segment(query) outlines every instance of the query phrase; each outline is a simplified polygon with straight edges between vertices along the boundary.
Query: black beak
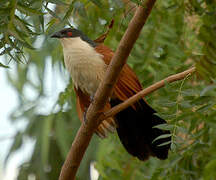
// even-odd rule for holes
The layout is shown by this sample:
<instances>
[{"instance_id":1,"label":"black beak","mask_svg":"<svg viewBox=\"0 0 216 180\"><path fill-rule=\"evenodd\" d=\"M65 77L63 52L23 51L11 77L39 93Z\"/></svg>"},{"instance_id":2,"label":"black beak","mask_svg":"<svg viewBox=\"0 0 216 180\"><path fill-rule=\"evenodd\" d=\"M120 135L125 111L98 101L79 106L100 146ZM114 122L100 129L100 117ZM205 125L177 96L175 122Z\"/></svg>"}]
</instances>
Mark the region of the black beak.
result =
<instances>
[{"instance_id":1,"label":"black beak","mask_svg":"<svg viewBox=\"0 0 216 180\"><path fill-rule=\"evenodd\" d=\"M52 38L61 38L62 37L60 32L58 32L54 33L51 37Z\"/></svg>"}]
</instances>

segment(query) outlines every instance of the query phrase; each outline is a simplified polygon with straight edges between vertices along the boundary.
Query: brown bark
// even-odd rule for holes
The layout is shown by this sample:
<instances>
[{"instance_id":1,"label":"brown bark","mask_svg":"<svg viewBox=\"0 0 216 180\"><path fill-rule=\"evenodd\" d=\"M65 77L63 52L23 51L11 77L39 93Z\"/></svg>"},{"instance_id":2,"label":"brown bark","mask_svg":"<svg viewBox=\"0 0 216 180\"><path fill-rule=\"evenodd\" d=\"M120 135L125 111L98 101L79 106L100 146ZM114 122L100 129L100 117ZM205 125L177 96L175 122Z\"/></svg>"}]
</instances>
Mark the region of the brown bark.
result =
<instances>
[{"instance_id":1,"label":"brown bark","mask_svg":"<svg viewBox=\"0 0 216 180\"><path fill-rule=\"evenodd\" d=\"M114 107L108 111L104 113L103 117L100 117L104 119L111 117L123 110L130 106L140 99L147 95L164 86L166 81L168 83L170 83L179 80L183 79L187 76L191 74L196 71L195 67L193 67L189 69L180 73L173 75L170 76L152 85L147 88L144 89L138 93L128 99L122 103Z\"/></svg>"},{"instance_id":2,"label":"brown bark","mask_svg":"<svg viewBox=\"0 0 216 180\"><path fill-rule=\"evenodd\" d=\"M94 131L98 126L102 120L99 116L101 115L101 111L105 105L108 99L117 80L123 66L124 66L133 46L139 35L141 30L147 19L156 0L146 0L143 5L138 7L134 16L130 22L126 31L120 42L116 52L109 66L104 80L100 85L94 97L94 102L90 106L86 116L87 120L87 124L83 123L80 128L76 136L62 168L60 175L59 180L71 180L75 179L76 173L85 152L93 135Z\"/></svg>"}]
</instances>

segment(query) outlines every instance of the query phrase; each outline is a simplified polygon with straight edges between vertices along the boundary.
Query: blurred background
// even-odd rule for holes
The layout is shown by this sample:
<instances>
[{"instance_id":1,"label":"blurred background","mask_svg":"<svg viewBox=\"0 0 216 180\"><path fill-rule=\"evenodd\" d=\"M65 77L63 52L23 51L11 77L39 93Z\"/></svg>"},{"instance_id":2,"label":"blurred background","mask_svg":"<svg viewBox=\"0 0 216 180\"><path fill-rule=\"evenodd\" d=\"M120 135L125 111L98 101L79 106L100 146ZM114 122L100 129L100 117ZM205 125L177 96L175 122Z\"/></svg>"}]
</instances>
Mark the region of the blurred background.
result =
<instances>
[{"instance_id":1,"label":"blurred background","mask_svg":"<svg viewBox=\"0 0 216 180\"><path fill-rule=\"evenodd\" d=\"M0 7L0 157L0 180L51 180L58 179L61 168L81 122L77 119L75 95L69 73L65 70L61 46L58 41L50 38L51 34L65 27L75 27L81 30L93 40L107 32L110 22L114 19L114 24L107 35L104 43L112 49L115 50L135 11L137 5L141 4L141 0L111 0L105 1L90 0L0 0ZM168 76L185 70L195 65L198 70L195 74L188 76L183 80L170 84L146 97L147 102L158 111L158 115L167 120L168 125L160 128L172 130L171 149L168 160L162 161L152 157L146 162L141 162L127 153L122 146L116 133L112 134L105 140L101 140L95 135L90 144L77 174L77 179L83 180L90 179L90 169L96 169L99 174L91 175L92 179L132 179L136 180L179 179L200 179L209 180L216 179L216 83L216 5L215 0L158 0L155 5L149 18L128 60L128 64L134 69L144 88Z\"/></svg>"}]
</instances>

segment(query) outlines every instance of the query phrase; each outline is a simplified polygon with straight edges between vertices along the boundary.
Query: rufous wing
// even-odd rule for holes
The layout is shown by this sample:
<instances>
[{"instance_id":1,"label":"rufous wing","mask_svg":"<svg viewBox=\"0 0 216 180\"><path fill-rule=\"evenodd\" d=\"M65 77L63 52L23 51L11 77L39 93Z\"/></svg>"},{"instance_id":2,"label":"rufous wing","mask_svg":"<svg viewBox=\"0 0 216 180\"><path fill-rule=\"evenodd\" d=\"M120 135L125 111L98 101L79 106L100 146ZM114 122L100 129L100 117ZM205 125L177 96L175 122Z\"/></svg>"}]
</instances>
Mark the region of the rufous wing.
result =
<instances>
[{"instance_id":1,"label":"rufous wing","mask_svg":"<svg viewBox=\"0 0 216 180\"><path fill-rule=\"evenodd\" d=\"M126 64L125 64L122 70L119 78L115 86L114 87L113 93L115 97L116 97L122 101L124 101L138 92L142 90L142 87L136 75L130 67ZM103 60L108 66L114 54L114 52L103 44L98 44L100 45L96 46L95 50L102 55L103 55Z\"/></svg>"}]
</instances>

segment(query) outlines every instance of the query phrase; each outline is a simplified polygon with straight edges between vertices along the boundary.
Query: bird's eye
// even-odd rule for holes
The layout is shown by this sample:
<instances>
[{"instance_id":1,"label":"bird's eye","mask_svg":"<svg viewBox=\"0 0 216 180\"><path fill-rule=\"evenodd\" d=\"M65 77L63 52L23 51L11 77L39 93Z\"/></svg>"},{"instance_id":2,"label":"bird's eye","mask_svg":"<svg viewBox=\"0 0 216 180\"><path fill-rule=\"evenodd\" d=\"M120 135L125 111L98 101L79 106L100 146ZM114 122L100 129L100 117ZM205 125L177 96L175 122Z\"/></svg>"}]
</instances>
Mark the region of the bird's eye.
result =
<instances>
[{"instance_id":1,"label":"bird's eye","mask_svg":"<svg viewBox=\"0 0 216 180\"><path fill-rule=\"evenodd\" d=\"M72 32L68 31L70 32L67 32L67 36L70 37L72 36Z\"/></svg>"}]
</instances>

